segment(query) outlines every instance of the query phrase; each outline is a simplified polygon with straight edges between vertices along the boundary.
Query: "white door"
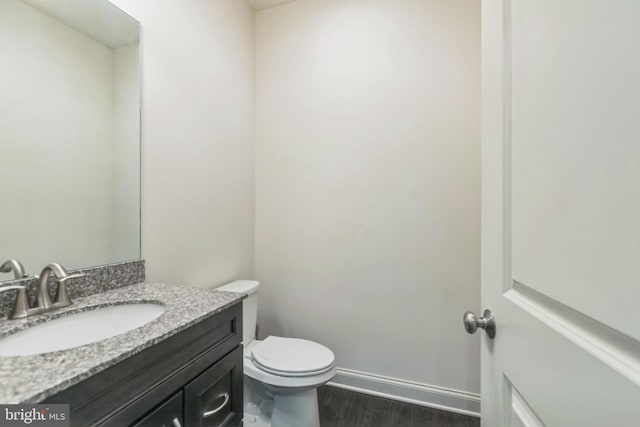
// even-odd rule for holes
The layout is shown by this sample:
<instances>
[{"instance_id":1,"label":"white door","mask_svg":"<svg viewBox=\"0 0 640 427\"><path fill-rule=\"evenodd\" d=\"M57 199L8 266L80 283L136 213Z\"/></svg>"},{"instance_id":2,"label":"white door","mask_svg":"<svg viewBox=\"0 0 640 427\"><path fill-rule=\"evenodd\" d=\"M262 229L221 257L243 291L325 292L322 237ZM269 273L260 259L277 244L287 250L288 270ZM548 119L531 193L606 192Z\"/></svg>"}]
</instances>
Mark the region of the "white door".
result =
<instances>
[{"instance_id":1,"label":"white door","mask_svg":"<svg viewBox=\"0 0 640 427\"><path fill-rule=\"evenodd\" d=\"M493 341L482 331L482 426L640 427L640 0L482 0L483 125L482 144L482 306L494 311L498 331Z\"/></svg>"}]
</instances>

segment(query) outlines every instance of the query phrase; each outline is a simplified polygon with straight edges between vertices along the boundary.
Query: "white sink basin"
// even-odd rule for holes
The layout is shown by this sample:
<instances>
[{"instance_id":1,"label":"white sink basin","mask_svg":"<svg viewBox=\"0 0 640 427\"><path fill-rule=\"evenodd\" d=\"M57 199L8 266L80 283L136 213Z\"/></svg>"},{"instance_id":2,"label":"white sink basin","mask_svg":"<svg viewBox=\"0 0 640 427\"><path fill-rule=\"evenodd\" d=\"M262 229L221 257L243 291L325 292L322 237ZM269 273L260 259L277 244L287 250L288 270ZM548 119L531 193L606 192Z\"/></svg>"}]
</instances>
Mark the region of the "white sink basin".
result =
<instances>
[{"instance_id":1,"label":"white sink basin","mask_svg":"<svg viewBox=\"0 0 640 427\"><path fill-rule=\"evenodd\" d=\"M50 352L73 348L95 342L121 334L139 327L157 318L165 311L165 307L159 304L147 303L139 303L104 307L67 315L26 329L6 337L0 340L0 356L24 356Z\"/></svg>"}]
</instances>

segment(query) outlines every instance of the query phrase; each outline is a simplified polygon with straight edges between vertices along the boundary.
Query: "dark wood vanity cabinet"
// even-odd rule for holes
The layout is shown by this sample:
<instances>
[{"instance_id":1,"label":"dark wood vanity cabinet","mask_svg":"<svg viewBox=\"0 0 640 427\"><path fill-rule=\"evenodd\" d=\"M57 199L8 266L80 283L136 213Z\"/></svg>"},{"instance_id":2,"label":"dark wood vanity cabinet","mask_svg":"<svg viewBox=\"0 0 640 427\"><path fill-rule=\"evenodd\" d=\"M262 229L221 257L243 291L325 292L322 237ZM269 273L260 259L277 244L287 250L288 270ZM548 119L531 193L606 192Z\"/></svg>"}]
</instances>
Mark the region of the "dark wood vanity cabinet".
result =
<instances>
[{"instance_id":1,"label":"dark wood vanity cabinet","mask_svg":"<svg viewBox=\"0 0 640 427\"><path fill-rule=\"evenodd\" d=\"M242 369L237 359L237 353L242 353L241 347L236 349L188 383L183 390L168 399L141 420L135 423L135 427L181 427L238 426L242 417Z\"/></svg>"},{"instance_id":2,"label":"dark wood vanity cabinet","mask_svg":"<svg viewBox=\"0 0 640 427\"><path fill-rule=\"evenodd\" d=\"M70 422L72 426L196 427L239 426L243 418L242 325L242 304L239 303L87 379L82 382L47 399L45 403L69 403L71 411Z\"/></svg>"},{"instance_id":3,"label":"dark wood vanity cabinet","mask_svg":"<svg viewBox=\"0 0 640 427\"><path fill-rule=\"evenodd\" d=\"M175 427L184 426L184 419L183 412L184 406L183 399L184 393L181 391L164 402L141 420L135 423L133 427Z\"/></svg>"}]
</instances>

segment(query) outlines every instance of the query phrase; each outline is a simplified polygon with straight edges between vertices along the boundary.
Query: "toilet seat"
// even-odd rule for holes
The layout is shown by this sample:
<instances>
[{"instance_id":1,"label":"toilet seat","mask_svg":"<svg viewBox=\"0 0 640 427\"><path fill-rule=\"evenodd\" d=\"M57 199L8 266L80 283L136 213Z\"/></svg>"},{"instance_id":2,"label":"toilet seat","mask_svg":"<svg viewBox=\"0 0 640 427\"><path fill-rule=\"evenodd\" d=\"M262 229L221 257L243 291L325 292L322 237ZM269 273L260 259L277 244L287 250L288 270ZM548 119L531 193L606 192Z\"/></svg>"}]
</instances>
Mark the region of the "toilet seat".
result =
<instances>
[{"instance_id":1,"label":"toilet seat","mask_svg":"<svg viewBox=\"0 0 640 427\"><path fill-rule=\"evenodd\" d=\"M304 377L318 375L327 372L332 369L335 359L333 352L323 345L308 340L271 336L252 349L251 358L258 368L275 375L290 377Z\"/></svg>"},{"instance_id":2,"label":"toilet seat","mask_svg":"<svg viewBox=\"0 0 640 427\"><path fill-rule=\"evenodd\" d=\"M276 374L274 370L270 369L272 372L266 370L255 362L253 354L253 350L261 346L264 341L253 340L245 347L244 366L244 374L249 377L262 383L269 385L287 388L310 388L317 387L331 380L336 375L335 366L333 363L326 369L307 372L302 375L286 376L280 373Z\"/></svg>"}]
</instances>

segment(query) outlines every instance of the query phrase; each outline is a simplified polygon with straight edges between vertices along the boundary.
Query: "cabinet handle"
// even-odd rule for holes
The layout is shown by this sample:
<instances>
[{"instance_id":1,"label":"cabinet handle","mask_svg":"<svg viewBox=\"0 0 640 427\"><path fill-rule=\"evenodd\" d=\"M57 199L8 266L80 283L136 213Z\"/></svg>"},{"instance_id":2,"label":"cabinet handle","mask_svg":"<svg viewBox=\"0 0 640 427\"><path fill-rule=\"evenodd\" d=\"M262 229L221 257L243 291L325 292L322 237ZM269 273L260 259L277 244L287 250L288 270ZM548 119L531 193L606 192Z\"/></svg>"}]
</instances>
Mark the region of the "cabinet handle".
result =
<instances>
[{"instance_id":1,"label":"cabinet handle","mask_svg":"<svg viewBox=\"0 0 640 427\"><path fill-rule=\"evenodd\" d=\"M226 393L223 395L224 399L223 403L218 407L217 408L210 411L203 412L202 415L203 418L206 418L216 414L217 413L225 407L229 401L230 395L229 397L229 393Z\"/></svg>"},{"instance_id":2,"label":"cabinet handle","mask_svg":"<svg viewBox=\"0 0 640 427\"><path fill-rule=\"evenodd\" d=\"M182 426L178 418L177 417L172 420L173 427L182 427Z\"/></svg>"}]
</instances>

